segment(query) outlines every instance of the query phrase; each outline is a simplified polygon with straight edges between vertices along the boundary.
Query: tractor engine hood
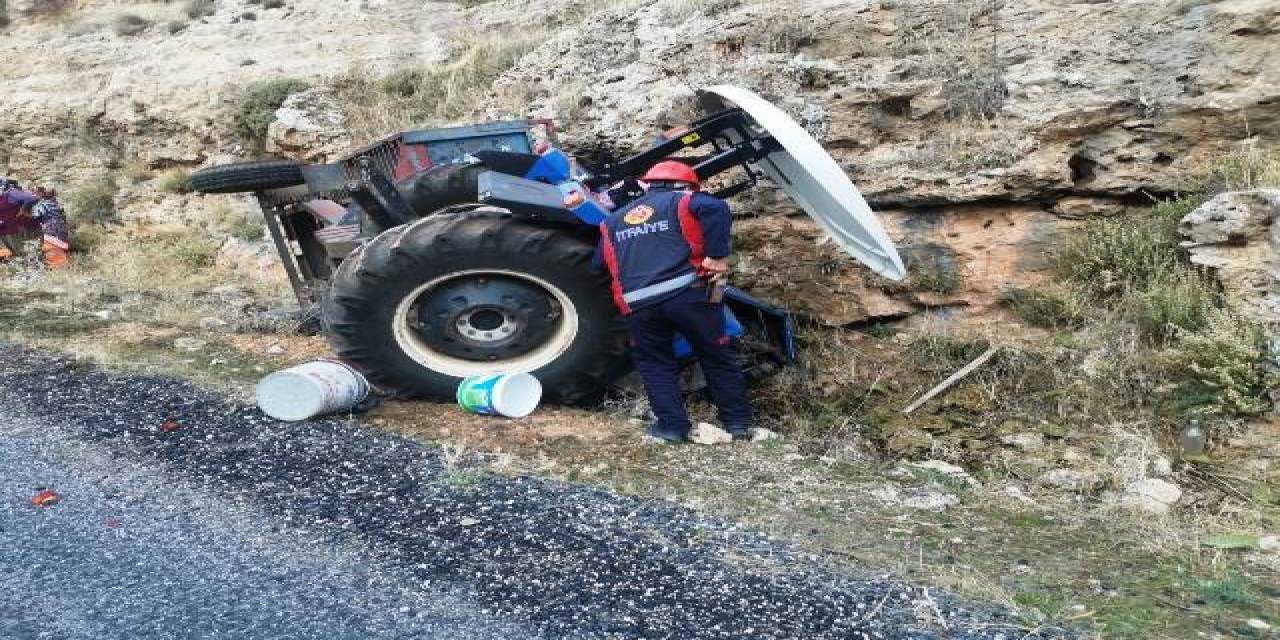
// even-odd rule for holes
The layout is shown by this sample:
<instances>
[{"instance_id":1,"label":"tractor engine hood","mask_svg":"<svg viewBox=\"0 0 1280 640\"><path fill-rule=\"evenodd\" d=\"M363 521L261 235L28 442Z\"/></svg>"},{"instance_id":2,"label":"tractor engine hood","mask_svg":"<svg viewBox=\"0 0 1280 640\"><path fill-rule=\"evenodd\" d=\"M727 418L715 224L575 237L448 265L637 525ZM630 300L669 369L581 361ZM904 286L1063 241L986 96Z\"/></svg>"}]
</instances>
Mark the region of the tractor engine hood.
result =
<instances>
[{"instance_id":1,"label":"tractor engine hood","mask_svg":"<svg viewBox=\"0 0 1280 640\"><path fill-rule=\"evenodd\" d=\"M758 128L777 142L780 149L753 163L752 167L767 176L789 195L842 249L881 276L897 281L906 278L906 270L896 248L878 219L842 168L810 134L786 113L751 91L737 87L723 85L709 88L706 92L719 97L726 107L737 107L747 114Z\"/></svg>"}]
</instances>

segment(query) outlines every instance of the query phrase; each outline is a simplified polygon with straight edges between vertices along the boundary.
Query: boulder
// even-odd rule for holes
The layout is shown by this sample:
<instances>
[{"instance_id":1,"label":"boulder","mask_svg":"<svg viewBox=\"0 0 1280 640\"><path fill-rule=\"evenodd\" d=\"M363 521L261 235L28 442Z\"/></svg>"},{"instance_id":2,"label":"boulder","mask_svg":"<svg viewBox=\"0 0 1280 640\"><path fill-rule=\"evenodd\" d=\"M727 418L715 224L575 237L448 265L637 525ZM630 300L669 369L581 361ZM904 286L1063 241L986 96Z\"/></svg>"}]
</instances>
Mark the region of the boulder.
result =
<instances>
[{"instance_id":1,"label":"boulder","mask_svg":"<svg viewBox=\"0 0 1280 640\"><path fill-rule=\"evenodd\" d=\"M708 445L726 444L732 442L732 436L726 431L710 423L700 422L695 425L691 430L688 436L689 441L697 444Z\"/></svg>"},{"instance_id":2,"label":"boulder","mask_svg":"<svg viewBox=\"0 0 1280 640\"><path fill-rule=\"evenodd\" d=\"M268 151L282 154L303 162L323 163L334 160L350 147L350 136L345 126L345 115L339 102L330 88L316 87L290 95L276 112L274 121L269 125L266 146Z\"/></svg>"}]
</instances>

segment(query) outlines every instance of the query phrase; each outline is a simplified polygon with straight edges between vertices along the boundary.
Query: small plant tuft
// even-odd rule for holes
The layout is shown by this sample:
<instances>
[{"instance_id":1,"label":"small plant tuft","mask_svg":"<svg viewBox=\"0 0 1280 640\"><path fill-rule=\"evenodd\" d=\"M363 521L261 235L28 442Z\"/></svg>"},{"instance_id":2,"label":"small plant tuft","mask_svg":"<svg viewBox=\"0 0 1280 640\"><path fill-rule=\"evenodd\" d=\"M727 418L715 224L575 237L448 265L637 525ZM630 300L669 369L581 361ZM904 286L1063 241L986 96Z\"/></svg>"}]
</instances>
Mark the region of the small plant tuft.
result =
<instances>
[{"instance_id":1,"label":"small plant tuft","mask_svg":"<svg viewBox=\"0 0 1280 640\"><path fill-rule=\"evenodd\" d=\"M184 8L184 12L190 19L198 19L216 14L216 5L215 0L188 0Z\"/></svg>"},{"instance_id":2,"label":"small plant tuft","mask_svg":"<svg viewBox=\"0 0 1280 640\"><path fill-rule=\"evenodd\" d=\"M168 193L180 194L189 193L193 190L190 172L180 168L172 168L161 174L157 180L156 186L158 190Z\"/></svg>"},{"instance_id":3,"label":"small plant tuft","mask_svg":"<svg viewBox=\"0 0 1280 640\"><path fill-rule=\"evenodd\" d=\"M1028 288L1012 290L1002 296L1001 301L1007 308L1023 321L1033 326L1052 329L1073 328L1083 325L1088 318L1090 304L1081 293L1069 287L1032 287Z\"/></svg>"},{"instance_id":4,"label":"small plant tuft","mask_svg":"<svg viewBox=\"0 0 1280 640\"><path fill-rule=\"evenodd\" d=\"M88 182L71 191L67 197L68 213L88 223L100 223L111 222L116 219L116 211L114 198L119 188L113 175L105 175Z\"/></svg>"},{"instance_id":5,"label":"small plant tuft","mask_svg":"<svg viewBox=\"0 0 1280 640\"><path fill-rule=\"evenodd\" d=\"M260 152L264 149L268 129L275 116L276 111L290 95L307 89L310 85L302 80L285 78L258 82L248 87L241 100L238 110L233 119L233 127L236 135L254 151Z\"/></svg>"},{"instance_id":6,"label":"small plant tuft","mask_svg":"<svg viewBox=\"0 0 1280 640\"><path fill-rule=\"evenodd\" d=\"M117 36L126 37L130 37L138 35L146 31L152 25L151 21L141 16L134 14L127 13L117 16L112 22L112 27L113 31Z\"/></svg>"}]
</instances>

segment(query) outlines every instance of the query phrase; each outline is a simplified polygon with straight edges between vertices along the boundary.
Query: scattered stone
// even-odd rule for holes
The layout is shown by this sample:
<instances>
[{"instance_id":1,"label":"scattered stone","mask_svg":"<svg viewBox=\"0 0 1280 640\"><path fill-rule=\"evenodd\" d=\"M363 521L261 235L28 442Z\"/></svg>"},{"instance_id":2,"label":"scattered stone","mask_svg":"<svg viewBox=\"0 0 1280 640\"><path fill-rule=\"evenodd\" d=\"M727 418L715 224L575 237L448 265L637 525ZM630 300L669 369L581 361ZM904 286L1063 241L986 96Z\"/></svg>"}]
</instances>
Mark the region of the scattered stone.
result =
<instances>
[{"instance_id":1,"label":"scattered stone","mask_svg":"<svg viewBox=\"0 0 1280 640\"><path fill-rule=\"evenodd\" d=\"M103 310L101 311L93 312L88 315L95 317L102 320L111 320L113 313L109 310Z\"/></svg>"},{"instance_id":2,"label":"scattered stone","mask_svg":"<svg viewBox=\"0 0 1280 640\"><path fill-rule=\"evenodd\" d=\"M1264 535L1259 538L1258 543L1258 548L1260 550L1272 553L1280 553L1280 536L1276 535Z\"/></svg>"},{"instance_id":3,"label":"scattered stone","mask_svg":"<svg viewBox=\"0 0 1280 640\"><path fill-rule=\"evenodd\" d=\"M749 430L750 442L761 442L781 439L781 435L769 429L760 427L754 427Z\"/></svg>"},{"instance_id":4,"label":"scattered stone","mask_svg":"<svg viewBox=\"0 0 1280 640\"><path fill-rule=\"evenodd\" d=\"M961 502L956 496L943 492L924 488L909 490L903 497L902 505L912 509L934 511L942 511Z\"/></svg>"},{"instance_id":5,"label":"scattered stone","mask_svg":"<svg viewBox=\"0 0 1280 640\"><path fill-rule=\"evenodd\" d=\"M1266 632L1271 630L1272 626L1268 623L1260 619L1254 618L1246 620L1246 625L1251 629L1262 632Z\"/></svg>"},{"instance_id":6,"label":"scattered stone","mask_svg":"<svg viewBox=\"0 0 1280 640\"><path fill-rule=\"evenodd\" d=\"M209 290L209 294L216 297L229 299L240 298L248 297L248 291L242 287L234 285L220 285Z\"/></svg>"},{"instance_id":7,"label":"scattered stone","mask_svg":"<svg viewBox=\"0 0 1280 640\"><path fill-rule=\"evenodd\" d=\"M265 351L266 355L273 356L281 356L286 354L287 352L286 348L281 345L277 343L269 346Z\"/></svg>"},{"instance_id":8,"label":"scattered stone","mask_svg":"<svg viewBox=\"0 0 1280 640\"><path fill-rule=\"evenodd\" d=\"M911 468L939 474L955 480L960 480L972 485L977 485L977 481L970 476L965 469L956 465L940 460L928 460L921 462L912 462L907 464Z\"/></svg>"},{"instance_id":9,"label":"scattered stone","mask_svg":"<svg viewBox=\"0 0 1280 640\"><path fill-rule=\"evenodd\" d=\"M223 329L229 326L229 323L217 317L205 317L200 319L199 324L200 328L205 331L215 331Z\"/></svg>"},{"instance_id":10,"label":"scattered stone","mask_svg":"<svg viewBox=\"0 0 1280 640\"><path fill-rule=\"evenodd\" d=\"M1043 486L1072 491L1088 491L1100 487L1103 483L1103 479L1096 473L1083 472L1070 469L1061 468L1051 470L1040 476L1038 482Z\"/></svg>"},{"instance_id":11,"label":"scattered stone","mask_svg":"<svg viewBox=\"0 0 1280 640\"><path fill-rule=\"evenodd\" d=\"M1121 505L1139 511L1155 514L1163 514L1168 512L1170 508L1179 501L1182 495L1182 490L1175 484L1151 477L1128 484L1120 495L1116 497L1116 502Z\"/></svg>"},{"instance_id":12,"label":"scattered stone","mask_svg":"<svg viewBox=\"0 0 1280 640\"><path fill-rule=\"evenodd\" d=\"M688 438L693 443L705 445L709 445L726 444L732 442L732 436L726 431L709 423L701 422L696 424L690 432Z\"/></svg>"},{"instance_id":13,"label":"scattered stone","mask_svg":"<svg viewBox=\"0 0 1280 640\"><path fill-rule=\"evenodd\" d=\"M797 462L805 459L805 456L799 453L794 452L790 452L785 454L782 458L784 462Z\"/></svg>"},{"instance_id":14,"label":"scattered stone","mask_svg":"<svg viewBox=\"0 0 1280 640\"><path fill-rule=\"evenodd\" d=\"M1020 487L1013 485L1009 485L1004 488L1004 494L1026 504L1036 504L1035 500L1028 496Z\"/></svg>"},{"instance_id":15,"label":"scattered stone","mask_svg":"<svg viewBox=\"0 0 1280 640\"><path fill-rule=\"evenodd\" d=\"M1022 451L1034 451L1043 448L1044 444L1044 439L1040 433L1017 433L1000 437L1000 442L1005 445L1013 447Z\"/></svg>"},{"instance_id":16,"label":"scattered stone","mask_svg":"<svg viewBox=\"0 0 1280 640\"><path fill-rule=\"evenodd\" d=\"M192 351L197 351L204 348L208 344L204 341L193 337L181 337L174 340L173 346L179 350Z\"/></svg>"},{"instance_id":17,"label":"scattered stone","mask_svg":"<svg viewBox=\"0 0 1280 640\"><path fill-rule=\"evenodd\" d=\"M1163 456L1154 456L1149 462L1149 470L1152 477L1161 478L1167 478L1172 475L1172 464L1170 460Z\"/></svg>"},{"instance_id":18,"label":"scattered stone","mask_svg":"<svg viewBox=\"0 0 1280 640\"><path fill-rule=\"evenodd\" d=\"M469 517L465 517L459 520L459 525L463 527L467 527L474 526L481 523L481 521L477 519Z\"/></svg>"}]
</instances>

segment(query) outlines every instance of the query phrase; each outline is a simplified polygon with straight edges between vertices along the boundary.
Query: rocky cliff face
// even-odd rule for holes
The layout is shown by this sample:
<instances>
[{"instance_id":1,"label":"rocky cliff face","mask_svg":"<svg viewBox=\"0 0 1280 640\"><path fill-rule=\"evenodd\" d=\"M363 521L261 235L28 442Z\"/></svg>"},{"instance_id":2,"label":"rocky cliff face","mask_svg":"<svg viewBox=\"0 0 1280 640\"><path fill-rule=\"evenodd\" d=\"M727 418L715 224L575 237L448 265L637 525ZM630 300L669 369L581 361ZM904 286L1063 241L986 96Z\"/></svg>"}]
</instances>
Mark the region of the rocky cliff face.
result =
<instances>
[{"instance_id":1,"label":"rocky cliff face","mask_svg":"<svg viewBox=\"0 0 1280 640\"><path fill-rule=\"evenodd\" d=\"M227 124L236 99L246 83L285 75L319 82L353 68L374 74L444 58L449 40L462 31L496 34L545 30L546 41L503 73L483 99L459 107L464 119L544 114L564 121L567 145L589 159L642 148L656 131L694 116L694 88L721 83L747 86L775 100L820 137L885 217L916 275L905 287L877 281L828 246L804 219L775 217L796 211L767 188L739 201L743 254L742 283L835 325L947 306L986 310L1005 288L1035 281L1046 268L1043 252L1080 219L1189 187L1207 163L1244 138L1280 139L1280 59L1273 50L1280 28L1280 5L1268 0L1070 2L827 0L784 2L685 0L582 2L578 0L492 0L467 9L449 2L372 1L296 2L279 8L221 0L209 15L189 19L179 6L86 0L49 12L50 2L8 0L12 24L0 44L0 77L5 87L0 135L13 143L0 154L0 167L23 178L74 182L136 159L152 168L226 161L245 154ZM276 149L306 159L329 157L346 143L340 105L323 91L291 100L272 129ZM129 216L198 215L200 199L155 198L144 183L119 199ZM121 36L116 24L122 13L139 14L153 23L137 35Z\"/></svg>"}]
</instances>

